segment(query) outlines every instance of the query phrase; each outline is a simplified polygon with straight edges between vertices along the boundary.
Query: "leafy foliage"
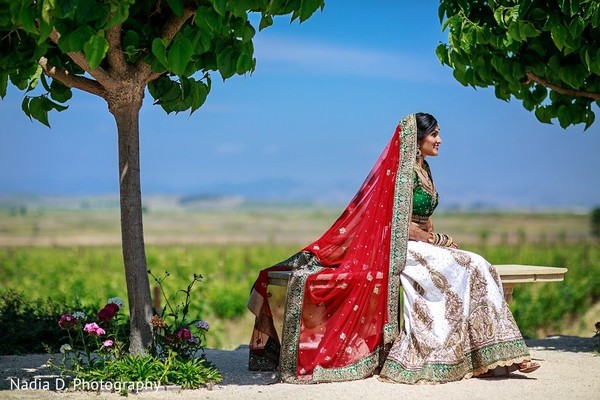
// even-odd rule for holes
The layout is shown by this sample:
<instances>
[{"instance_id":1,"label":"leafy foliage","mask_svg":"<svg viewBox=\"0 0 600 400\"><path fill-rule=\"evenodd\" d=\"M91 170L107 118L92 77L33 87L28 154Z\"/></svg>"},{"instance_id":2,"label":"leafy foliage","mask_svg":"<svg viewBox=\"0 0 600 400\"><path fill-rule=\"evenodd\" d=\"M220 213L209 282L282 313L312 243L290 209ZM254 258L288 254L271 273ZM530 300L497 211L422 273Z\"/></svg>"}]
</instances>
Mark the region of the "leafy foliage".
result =
<instances>
[{"instance_id":1,"label":"leafy foliage","mask_svg":"<svg viewBox=\"0 0 600 400\"><path fill-rule=\"evenodd\" d=\"M591 215L591 235L597 238L600 238L600 207L597 207L592 210Z\"/></svg>"},{"instance_id":2,"label":"leafy foliage","mask_svg":"<svg viewBox=\"0 0 600 400\"><path fill-rule=\"evenodd\" d=\"M203 104L210 90L212 71L218 71L223 79L252 72L255 68L253 40L256 30L248 15L253 12L260 14L259 30L272 25L274 16L291 14L291 20L305 21L318 9L324 6L324 0L245 0L241 1L209 0L0 0L0 97L5 97L9 83L26 93L22 106L24 113L48 126L48 111L64 111L73 87L104 97L120 89L111 84L132 75L145 65L151 67L142 88L147 86L155 101L168 113L189 110L193 112ZM41 82L44 93L35 96L32 92ZM52 76L52 81L48 83L47 76Z\"/></svg>"},{"instance_id":3,"label":"leafy foliage","mask_svg":"<svg viewBox=\"0 0 600 400\"><path fill-rule=\"evenodd\" d=\"M513 96L522 101L524 108L535 113L538 120L548 124L556 117L562 127L584 123L587 130L595 120L593 104L600 105L600 3L594 0L470 0L440 0L439 14L444 30L448 30L448 44L439 44L436 50L439 60L452 68L455 79L465 86L482 87L494 86L496 98L507 101Z\"/></svg>"},{"instance_id":4,"label":"leafy foliage","mask_svg":"<svg viewBox=\"0 0 600 400\"><path fill-rule=\"evenodd\" d=\"M0 342L4 345L0 346L0 355L32 353L57 352L63 340L63 336L58 327L57 322L62 314L73 308L89 313L97 307L93 306L83 306L78 299L72 299L67 303L61 300L60 295L53 298L33 298L15 290L7 289L0 296L0 324L3 328L0 332Z\"/></svg>"},{"instance_id":5,"label":"leafy foliage","mask_svg":"<svg viewBox=\"0 0 600 400\"><path fill-rule=\"evenodd\" d=\"M78 381L119 383L126 382L152 382L156 385L178 385L184 388L196 388L221 381L222 377L216 367L206 359L204 351L205 332L209 330L209 324L202 320L189 321L192 287L203 278L196 273L186 288L178 291L171 298L165 291L161 282L170 274L165 272L165 277L157 277L148 271L158 284L166 304L162 310L155 310L156 314L152 318L153 338L149 354L130 354L126 352L128 317L120 312L126 306L123 299L116 297L109 299L106 305L91 318L85 312L79 311L64 313L58 320L58 326L67 340L60 348L61 355L58 362L53 357L49 364L63 376L71 377ZM182 302L174 304L178 294L185 294L185 298ZM196 335L191 332L195 327Z\"/></svg>"}]
</instances>

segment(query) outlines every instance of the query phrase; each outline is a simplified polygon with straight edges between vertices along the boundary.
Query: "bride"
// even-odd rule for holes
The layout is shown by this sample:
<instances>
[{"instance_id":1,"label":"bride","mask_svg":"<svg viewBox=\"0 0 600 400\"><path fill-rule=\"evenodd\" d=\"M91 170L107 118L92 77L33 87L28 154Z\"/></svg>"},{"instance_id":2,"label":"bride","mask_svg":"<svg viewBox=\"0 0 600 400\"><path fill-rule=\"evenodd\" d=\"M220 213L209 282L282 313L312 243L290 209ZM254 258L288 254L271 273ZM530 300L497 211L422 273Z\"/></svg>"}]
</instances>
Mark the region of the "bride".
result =
<instances>
[{"instance_id":1,"label":"bride","mask_svg":"<svg viewBox=\"0 0 600 400\"><path fill-rule=\"evenodd\" d=\"M399 122L393 136L357 193L342 214L321 237L284 261L260 272L251 292L248 307L257 316L250 346L249 368L253 370L279 370L283 381L293 383L339 381L359 379L378 374L382 380L405 383L442 383L478 376L493 376L518 371L529 374L540 366L533 361L504 298L499 275L487 261L477 254L459 249L451 236L435 231L431 216L438 203L438 196L426 157L437 156L441 142L438 123L429 113L410 114ZM290 270L281 343L275 330L268 298L268 271ZM400 287L403 295L403 327L399 325Z\"/></svg>"}]
</instances>

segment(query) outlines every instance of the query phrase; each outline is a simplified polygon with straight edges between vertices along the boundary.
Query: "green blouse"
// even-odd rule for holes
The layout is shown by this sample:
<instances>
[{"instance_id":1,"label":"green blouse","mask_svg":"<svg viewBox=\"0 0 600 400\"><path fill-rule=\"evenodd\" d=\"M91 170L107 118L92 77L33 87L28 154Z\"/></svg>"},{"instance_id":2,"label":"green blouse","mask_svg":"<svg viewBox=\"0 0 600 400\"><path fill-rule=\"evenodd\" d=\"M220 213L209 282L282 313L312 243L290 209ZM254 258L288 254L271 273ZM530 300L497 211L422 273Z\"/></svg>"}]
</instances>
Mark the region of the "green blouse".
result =
<instances>
[{"instance_id":1,"label":"green blouse","mask_svg":"<svg viewBox=\"0 0 600 400\"><path fill-rule=\"evenodd\" d=\"M433 213L438 204L438 195L437 191L433 194L425 189L417 172L415 171L414 175L413 190L413 215L424 217L430 217ZM426 165L426 169L430 176L431 177L428 165Z\"/></svg>"}]
</instances>

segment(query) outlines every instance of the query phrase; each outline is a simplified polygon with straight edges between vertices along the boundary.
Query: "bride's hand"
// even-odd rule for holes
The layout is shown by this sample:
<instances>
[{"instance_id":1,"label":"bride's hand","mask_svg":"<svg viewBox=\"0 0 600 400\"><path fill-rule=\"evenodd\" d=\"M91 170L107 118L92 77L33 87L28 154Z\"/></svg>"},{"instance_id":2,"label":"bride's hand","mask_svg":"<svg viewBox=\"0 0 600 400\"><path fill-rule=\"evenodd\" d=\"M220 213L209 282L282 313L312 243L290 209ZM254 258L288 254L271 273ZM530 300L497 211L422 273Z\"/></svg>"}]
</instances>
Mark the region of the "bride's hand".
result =
<instances>
[{"instance_id":1,"label":"bride's hand","mask_svg":"<svg viewBox=\"0 0 600 400\"><path fill-rule=\"evenodd\" d=\"M427 242L427 243L431 243L430 239L432 239L432 235L431 233L421 229L414 223L410 223L409 230L409 240Z\"/></svg>"}]
</instances>

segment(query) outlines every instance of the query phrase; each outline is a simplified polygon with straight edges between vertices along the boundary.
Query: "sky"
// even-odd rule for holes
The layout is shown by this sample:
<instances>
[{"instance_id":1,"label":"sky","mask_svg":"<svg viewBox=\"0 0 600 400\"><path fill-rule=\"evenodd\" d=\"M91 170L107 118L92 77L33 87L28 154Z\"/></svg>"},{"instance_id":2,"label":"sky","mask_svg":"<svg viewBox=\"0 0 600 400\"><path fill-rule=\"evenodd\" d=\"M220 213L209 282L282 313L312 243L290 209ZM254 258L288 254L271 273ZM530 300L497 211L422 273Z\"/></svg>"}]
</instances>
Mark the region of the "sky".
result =
<instances>
[{"instance_id":1,"label":"sky","mask_svg":"<svg viewBox=\"0 0 600 400\"><path fill-rule=\"evenodd\" d=\"M440 196L440 207L555 208L589 209L600 205L600 111L596 106L597 122L585 132L583 126L567 128L541 123L517 101L504 102L494 97L493 89L465 87L453 79L451 68L441 65L434 52L439 42L447 42L447 32L442 32L437 13L437 2L376 0L371 1L327 0L325 9L300 25L286 17L276 18L274 25L256 34L254 42L257 64L255 72L223 81L217 73L212 74L213 87L206 102L199 111L168 115L147 96L140 115L142 195L226 195L262 200L346 203L351 199L390 138L400 118L412 112L429 112L439 120L443 143L438 157L429 159ZM110 195L118 193L116 125L103 100L82 92L76 92L66 112L50 114L51 129L30 120L19 108L24 95L13 87L0 103L0 195Z\"/></svg>"}]
</instances>

